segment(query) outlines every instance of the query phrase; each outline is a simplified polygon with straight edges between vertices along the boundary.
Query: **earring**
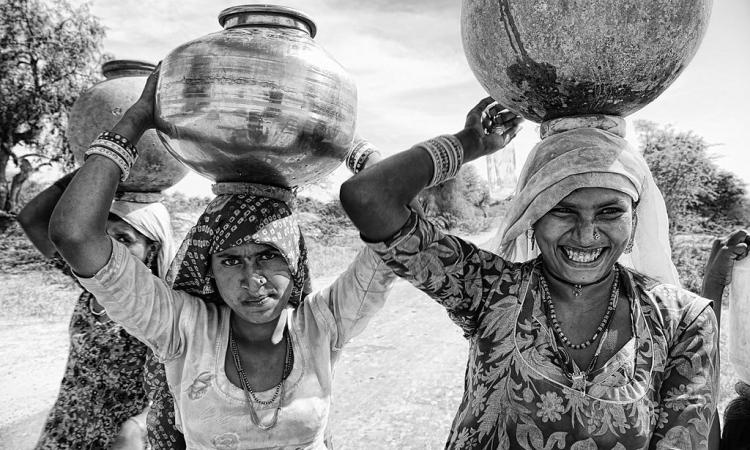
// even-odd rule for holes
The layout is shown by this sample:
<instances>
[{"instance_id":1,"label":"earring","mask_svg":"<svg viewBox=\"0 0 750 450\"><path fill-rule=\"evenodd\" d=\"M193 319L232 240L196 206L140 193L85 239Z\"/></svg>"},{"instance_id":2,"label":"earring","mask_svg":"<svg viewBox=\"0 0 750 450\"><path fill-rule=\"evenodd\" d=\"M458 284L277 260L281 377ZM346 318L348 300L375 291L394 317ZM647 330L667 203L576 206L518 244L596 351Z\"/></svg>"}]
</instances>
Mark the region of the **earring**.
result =
<instances>
[{"instance_id":1,"label":"earring","mask_svg":"<svg viewBox=\"0 0 750 450\"><path fill-rule=\"evenodd\" d=\"M625 254L629 254L632 252L634 243L635 234L638 222L637 214L634 210L633 213L633 227L630 239L629 240L624 251Z\"/></svg>"},{"instance_id":2,"label":"earring","mask_svg":"<svg viewBox=\"0 0 750 450\"><path fill-rule=\"evenodd\" d=\"M148 254L144 263L149 269L152 269L153 264L155 257L158 252L158 248L156 246L152 246L151 249Z\"/></svg>"},{"instance_id":3,"label":"earring","mask_svg":"<svg viewBox=\"0 0 750 450\"><path fill-rule=\"evenodd\" d=\"M526 235L528 240L528 245L531 251L535 251L535 232L533 228L531 228L526 231Z\"/></svg>"},{"instance_id":4,"label":"earring","mask_svg":"<svg viewBox=\"0 0 750 450\"><path fill-rule=\"evenodd\" d=\"M599 232L595 229L593 233L593 239L595 240L599 240L601 236L600 236Z\"/></svg>"}]
</instances>

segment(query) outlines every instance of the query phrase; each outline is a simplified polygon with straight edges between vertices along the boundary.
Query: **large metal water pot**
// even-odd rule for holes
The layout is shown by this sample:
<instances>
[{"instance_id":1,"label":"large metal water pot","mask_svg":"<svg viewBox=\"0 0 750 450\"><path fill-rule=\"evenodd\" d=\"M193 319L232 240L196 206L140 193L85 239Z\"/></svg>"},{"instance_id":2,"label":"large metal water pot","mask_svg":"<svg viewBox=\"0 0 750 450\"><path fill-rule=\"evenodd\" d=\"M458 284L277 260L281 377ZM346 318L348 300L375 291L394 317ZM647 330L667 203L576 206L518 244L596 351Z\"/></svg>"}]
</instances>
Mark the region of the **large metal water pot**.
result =
<instances>
[{"instance_id":1,"label":"large metal water pot","mask_svg":"<svg viewBox=\"0 0 750 450\"><path fill-rule=\"evenodd\" d=\"M501 104L531 120L538 122L562 116L602 113L623 116L638 110L659 96L679 75L695 54L706 30L713 0L463 0L461 26L464 49L470 66L482 86Z\"/></svg>"},{"instance_id":2,"label":"large metal water pot","mask_svg":"<svg viewBox=\"0 0 750 450\"><path fill-rule=\"evenodd\" d=\"M76 161L82 163L85 151L101 131L110 130L127 110L139 97L149 75L155 66L147 62L127 60L113 60L102 64L102 70L105 80L96 84L78 98L70 111L67 135ZM169 154L153 130L147 130L136 145L139 151L139 157L131 170L129 178L119 186L119 191L140 192L158 192L174 185L187 174L188 169Z\"/></svg>"},{"instance_id":3,"label":"large metal water pot","mask_svg":"<svg viewBox=\"0 0 750 450\"><path fill-rule=\"evenodd\" d=\"M343 160L354 133L356 114L356 87L347 72L313 40L316 30L314 22L302 13L285 7L266 5L246 5L225 9L218 17L223 30L189 42L172 51L162 62L157 93L157 127L166 146L179 160L201 174L218 182L249 182L289 187L303 185L317 180L333 171Z\"/></svg>"}]
</instances>

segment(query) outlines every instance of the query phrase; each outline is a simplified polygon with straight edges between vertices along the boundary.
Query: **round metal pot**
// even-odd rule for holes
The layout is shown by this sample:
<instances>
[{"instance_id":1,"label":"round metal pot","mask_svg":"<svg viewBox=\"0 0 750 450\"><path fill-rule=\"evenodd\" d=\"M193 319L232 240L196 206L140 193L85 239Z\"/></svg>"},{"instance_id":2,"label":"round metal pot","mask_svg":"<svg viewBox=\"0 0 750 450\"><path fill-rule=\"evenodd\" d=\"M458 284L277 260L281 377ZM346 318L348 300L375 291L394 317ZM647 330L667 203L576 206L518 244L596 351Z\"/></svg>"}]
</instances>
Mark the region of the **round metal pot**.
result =
<instances>
[{"instance_id":1,"label":"round metal pot","mask_svg":"<svg viewBox=\"0 0 750 450\"><path fill-rule=\"evenodd\" d=\"M480 83L501 104L533 121L539 122L559 117L597 113L625 116L641 108L659 96L678 76L693 57L705 33L711 12L712 0L463 0L461 23L462 40L469 64Z\"/></svg>"},{"instance_id":2,"label":"round metal pot","mask_svg":"<svg viewBox=\"0 0 750 450\"><path fill-rule=\"evenodd\" d=\"M313 40L317 29L312 20L298 11L283 7L267 5L246 5L226 9L219 14L219 22L225 29L184 44L173 51L162 61L157 96L156 120L160 136L174 156L195 171L217 182L249 182L287 187L300 186L317 180L333 171L343 160L354 134L356 115L356 87L347 72Z\"/></svg>"},{"instance_id":3,"label":"round metal pot","mask_svg":"<svg viewBox=\"0 0 750 450\"><path fill-rule=\"evenodd\" d=\"M147 62L126 60L113 60L102 64L102 72L106 79L83 93L75 102L70 112L67 134L75 159L80 164L88 147L101 131L109 130L114 126L124 113L139 97L149 75L155 66ZM120 184L118 190L134 192L159 192L174 185L187 174L188 169L168 153L154 130L147 130L136 145L139 151L139 158L131 169L129 178Z\"/></svg>"}]
</instances>

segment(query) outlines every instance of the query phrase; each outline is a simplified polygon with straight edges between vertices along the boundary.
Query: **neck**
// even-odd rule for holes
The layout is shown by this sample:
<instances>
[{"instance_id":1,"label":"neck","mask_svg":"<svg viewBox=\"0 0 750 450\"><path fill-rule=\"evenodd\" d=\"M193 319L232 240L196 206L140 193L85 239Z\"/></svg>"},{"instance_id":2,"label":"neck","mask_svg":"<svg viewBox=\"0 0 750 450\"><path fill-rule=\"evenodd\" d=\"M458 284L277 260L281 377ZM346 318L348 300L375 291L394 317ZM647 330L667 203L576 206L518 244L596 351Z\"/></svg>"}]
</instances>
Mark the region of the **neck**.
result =
<instances>
[{"instance_id":1,"label":"neck","mask_svg":"<svg viewBox=\"0 0 750 450\"><path fill-rule=\"evenodd\" d=\"M546 279L551 295L556 303L561 302L572 304L584 305L598 302L601 298L609 298L611 291L615 271L611 270L602 278L592 283L584 285L576 285L560 278L551 273L544 264L542 267L542 275ZM576 286L580 286L580 293L576 295Z\"/></svg>"},{"instance_id":2,"label":"neck","mask_svg":"<svg viewBox=\"0 0 750 450\"><path fill-rule=\"evenodd\" d=\"M235 341L251 345L271 345L271 338L277 324L277 320L261 324L249 322L243 319L233 312L230 317L230 325Z\"/></svg>"}]
</instances>

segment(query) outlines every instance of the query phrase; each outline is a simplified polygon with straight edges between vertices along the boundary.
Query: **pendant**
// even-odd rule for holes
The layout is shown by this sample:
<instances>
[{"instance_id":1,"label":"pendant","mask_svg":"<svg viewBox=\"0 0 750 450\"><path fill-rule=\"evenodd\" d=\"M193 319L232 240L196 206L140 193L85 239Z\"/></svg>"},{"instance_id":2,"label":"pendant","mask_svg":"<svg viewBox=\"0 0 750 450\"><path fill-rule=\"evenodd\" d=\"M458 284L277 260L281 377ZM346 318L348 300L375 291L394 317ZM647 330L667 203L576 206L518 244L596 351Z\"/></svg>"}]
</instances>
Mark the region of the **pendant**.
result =
<instances>
[{"instance_id":1,"label":"pendant","mask_svg":"<svg viewBox=\"0 0 750 450\"><path fill-rule=\"evenodd\" d=\"M582 289L582 285L578 284L574 284L574 296L578 297L579 296L581 295Z\"/></svg>"},{"instance_id":2,"label":"pendant","mask_svg":"<svg viewBox=\"0 0 750 450\"><path fill-rule=\"evenodd\" d=\"M571 388L584 394L585 394L587 385L586 374L583 372L575 372L571 377L573 384Z\"/></svg>"}]
</instances>

